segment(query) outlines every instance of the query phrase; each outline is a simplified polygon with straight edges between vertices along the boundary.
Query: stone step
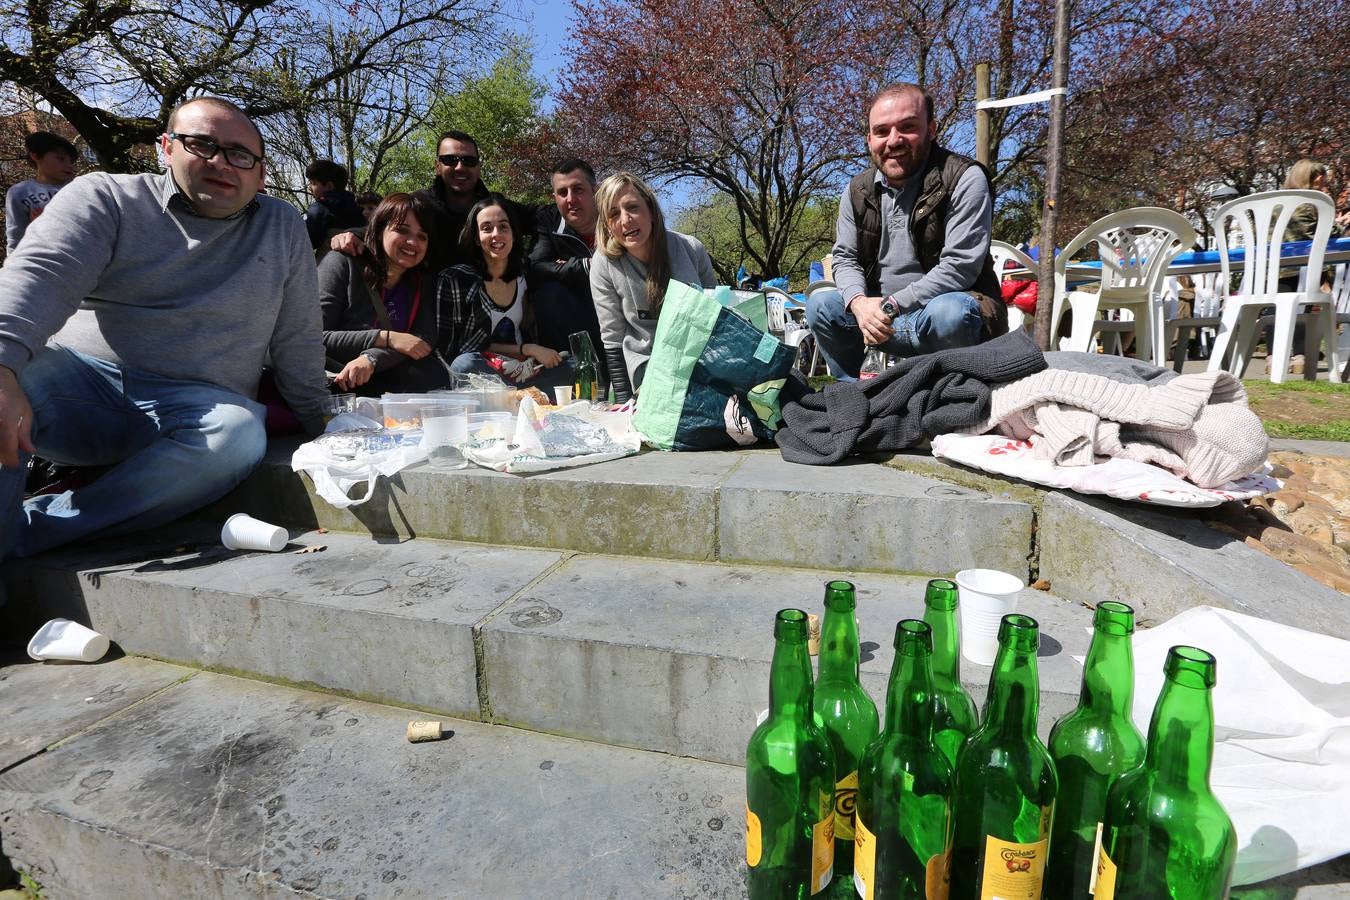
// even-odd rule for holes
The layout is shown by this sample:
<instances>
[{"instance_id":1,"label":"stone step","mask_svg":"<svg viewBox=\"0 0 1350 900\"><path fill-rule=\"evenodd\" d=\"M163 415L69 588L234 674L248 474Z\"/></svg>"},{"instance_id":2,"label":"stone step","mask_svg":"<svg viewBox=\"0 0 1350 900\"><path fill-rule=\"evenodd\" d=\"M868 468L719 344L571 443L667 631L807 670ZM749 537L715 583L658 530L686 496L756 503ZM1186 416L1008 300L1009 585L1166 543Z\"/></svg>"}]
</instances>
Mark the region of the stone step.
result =
<instances>
[{"instance_id":1,"label":"stone step","mask_svg":"<svg viewBox=\"0 0 1350 900\"><path fill-rule=\"evenodd\" d=\"M477 468L451 470L423 464L380 480L370 502L341 511L315 495L309 479L290 470L292 444L275 443L255 474L216 508L216 519L243 510L272 522L389 537L424 537L630 556L905 573L953 572L972 567L996 568L1028 576L1033 539L1032 505L875 463L860 462L830 467L795 466L770 449L677 454L653 452L595 465L523 477Z\"/></svg>"},{"instance_id":2,"label":"stone step","mask_svg":"<svg viewBox=\"0 0 1350 900\"><path fill-rule=\"evenodd\" d=\"M436 743L407 744L404 727L422 713L127 657L89 665L36 664L16 653L0 657L0 707L7 711L0 749L0 898L16 893L3 890L5 864L11 863L47 898L396 898L695 898L743 898L743 774L740 768L457 720L443 721L450 736ZM1232 892L1233 900L1344 900L1350 896L1350 856ZM829 896L851 896L840 879Z\"/></svg>"},{"instance_id":3,"label":"stone step","mask_svg":"<svg viewBox=\"0 0 1350 900\"><path fill-rule=\"evenodd\" d=\"M404 729L419 713L130 658L79 669L73 680L58 665L26 664L0 668L0 696L6 703L6 723L30 726L55 746L0 769L0 817L4 855L49 898L393 898L731 898L743 895L743 773L739 768L468 722L446 721L453 734L438 742L409 744ZM9 704L24 690L62 703L12 718ZM103 712L95 723L62 714Z\"/></svg>"},{"instance_id":4,"label":"stone step","mask_svg":"<svg viewBox=\"0 0 1350 900\"><path fill-rule=\"evenodd\" d=\"M169 538L149 536L48 555L11 568L10 597L23 598L33 620L66 613L107 634L127 653L312 687L371 700L597 741L739 764L757 713L766 707L773 617L784 606L821 611L824 583L835 571L642 559L426 540L379 542L352 534L295 532L295 543L328 547L315 553L237 553L181 530ZM1071 656L1085 654L1091 615L1086 608L1034 590L1023 591L1018 608L1041 621L1042 730L1076 703L1081 670ZM858 586L863 683L882 706L896 620L921 615L925 577L844 572ZM982 703L989 669L966 663L962 673L977 703Z\"/></svg>"}]
</instances>

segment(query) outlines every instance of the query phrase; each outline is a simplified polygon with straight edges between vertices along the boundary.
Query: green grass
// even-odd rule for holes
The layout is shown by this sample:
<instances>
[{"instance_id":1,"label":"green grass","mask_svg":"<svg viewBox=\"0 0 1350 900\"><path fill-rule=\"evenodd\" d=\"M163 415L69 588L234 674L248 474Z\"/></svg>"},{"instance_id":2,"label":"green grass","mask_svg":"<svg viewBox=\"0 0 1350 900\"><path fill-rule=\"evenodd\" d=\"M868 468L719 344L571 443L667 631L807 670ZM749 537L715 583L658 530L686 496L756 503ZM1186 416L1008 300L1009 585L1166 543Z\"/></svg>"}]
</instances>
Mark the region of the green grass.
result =
<instances>
[{"instance_id":1,"label":"green grass","mask_svg":"<svg viewBox=\"0 0 1350 900\"><path fill-rule=\"evenodd\" d=\"M1272 437L1293 439L1350 442L1350 385L1319 381L1292 380L1279 385L1264 379L1253 379L1244 382L1252 408L1261 418L1267 432Z\"/></svg>"},{"instance_id":2,"label":"green grass","mask_svg":"<svg viewBox=\"0 0 1350 900\"><path fill-rule=\"evenodd\" d=\"M1275 422L1265 422L1265 428L1270 437L1290 439L1345 442L1350 443L1350 420L1338 420L1324 424L1287 424Z\"/></svg>"}]
</instances>

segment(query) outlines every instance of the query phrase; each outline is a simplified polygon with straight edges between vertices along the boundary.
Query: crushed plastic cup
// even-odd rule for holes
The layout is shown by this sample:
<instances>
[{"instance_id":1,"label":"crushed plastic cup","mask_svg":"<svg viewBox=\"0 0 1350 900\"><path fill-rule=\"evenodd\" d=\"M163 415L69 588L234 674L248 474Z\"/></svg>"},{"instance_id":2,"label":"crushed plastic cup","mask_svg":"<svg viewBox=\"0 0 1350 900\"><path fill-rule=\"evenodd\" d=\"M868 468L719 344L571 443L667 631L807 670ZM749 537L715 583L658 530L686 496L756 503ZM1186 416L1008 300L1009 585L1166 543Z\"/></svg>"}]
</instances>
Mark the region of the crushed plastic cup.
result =
<instances>
[{"instance_id":1,"label":"crushed plastic cup","mask_svg":"<svg viewBox=\"0 0 1350 900\"><path fill-rule=\"evenodd\" d=\"M958 572L954 579L958 587L962 656L973 663L989 666L994 663L998 649L998 632L1002 617L1015 611L1017 595L1025 586L1022 580L1010 573L991 569L969 569Z\"/></svg>"},{"instance_id":2,"label":"crushed plastic cup","mask_svg":"<svg viewBox=\"0 0 1350 900\"><path fill-rule=\"evenodd\" d=\"M557 406L561 407L570 404L572 399L573 387L570 385L558 386L553 388Z\"/></svg>"},{"instance_id":3,"label":"crushed plastic cup","mask_svg":"<svg viewBox=\"0 0 1350 900\"><path fill-rule=\"evenodd\" d=\"M95 662L104 657L110 648L109 638L79 623L63 618L58 618L49 621L40 628L28 644L28 655L35 660L65 660L85 662Z\"/></svg>"},{"instance_id":4,"label":"crushed plastic cup","mask_svg":"<svg viewBox=\"0 0 1350 900\"><path fill-rule=\"evenodd\" d=\"M233 550L251 550L277 552L283 549L290 540L286 529L260 520L243 513L238 513L231 516L222 526L221 541L226 548Z\"/></svg>"}]
</instances>

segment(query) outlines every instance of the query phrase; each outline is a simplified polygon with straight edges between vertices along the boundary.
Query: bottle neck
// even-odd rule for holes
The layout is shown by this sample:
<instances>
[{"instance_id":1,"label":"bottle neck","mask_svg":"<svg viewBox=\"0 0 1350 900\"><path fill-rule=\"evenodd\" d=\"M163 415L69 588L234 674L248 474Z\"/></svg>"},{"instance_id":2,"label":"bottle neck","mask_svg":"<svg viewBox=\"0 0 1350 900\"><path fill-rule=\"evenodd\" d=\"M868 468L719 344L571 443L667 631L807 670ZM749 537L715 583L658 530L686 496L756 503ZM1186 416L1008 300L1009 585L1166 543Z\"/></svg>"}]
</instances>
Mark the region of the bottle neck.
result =
<instances>
[{"instance_id":1,"label":"bottle neck","mask_svg":"<svg viewBox=\"0 0 1350 900\"><path fill-rule=\"evenodd\" d=\"M855 682L859 681L860 649L854 604L851 597L847 599L828 597L826 604L826 611L821 626L819 665L820 680L839 679Z\"/></svg>"},{"instance_id":2,"label":"bottle neck","mask_svg":"<svg viewBox=\"0 0 1350 900\"><path fill-rule=\"evenodd\" d=\"M1185 786L1188 790L1209 793L1209 779L1214 747L1214 724L1211 692L1208 688L1178 683L1168 678L1164 685L1154 712L1149 731L1146 765L1160 781Z\"/></svg>"},{"instance_id":3,"label":"bottle neck","mask_svg":"<svg viewBox=\"0 0 1350 900\"><path fill-rule=\"evenodd\" d=\"M1099 628L1095 633L1086 659L1080 697L1080 708L1090 709L1104 716L1129 718L1132 709L1134 678L1131 639L1129 635L1113 634Z\"/></svg>"},{"instance_id":4,"label":"bottle neck","mask_svg":"<svg viewBox=\"0 0 1350 900\"><path fill-rule=\"evenodd\" d=\"M933 648L931 663L933 686L938 691L950 691L960 686L960 662L959 643L960 635L955 610L930 609L925 610L924 621L931 627Z\"/></svg>"},{"instance_id":5,"label":"bottle neck","mask_svg":"<svg viewBox=\"0 0 1350 900\"><path fill-rule=\"evenodd\" d=\"M931 741L932 732L934 687L931 655L924 650L919 652L897 651L887 692L885 730L889 734L915 738L925 741Z\"/></svg>"},{"instance_id":6,"label":"bottle neck","mask_svg":"<svg viewBox=\"0 0 1350 900\"><path fill-rule=\"evenodd\" d=\"M1039 696L1038 670L1034 651L1001 646L990 682L985 717L987 727L1009 736L1035 737L1037 724Z\"/></svg>"},{"instance_id":7,"label":"bottle neck","mask_svg":"<svg viewBox=\"0 0 1350 900\"><path fill-rule=\"evenodd\" d=\"M814 695L810 660L805 640L798 641L779 638L776 644L771 666L769 697L771 718L783 716L804 723L812 713Z\"/></svg>"}]
</instances>

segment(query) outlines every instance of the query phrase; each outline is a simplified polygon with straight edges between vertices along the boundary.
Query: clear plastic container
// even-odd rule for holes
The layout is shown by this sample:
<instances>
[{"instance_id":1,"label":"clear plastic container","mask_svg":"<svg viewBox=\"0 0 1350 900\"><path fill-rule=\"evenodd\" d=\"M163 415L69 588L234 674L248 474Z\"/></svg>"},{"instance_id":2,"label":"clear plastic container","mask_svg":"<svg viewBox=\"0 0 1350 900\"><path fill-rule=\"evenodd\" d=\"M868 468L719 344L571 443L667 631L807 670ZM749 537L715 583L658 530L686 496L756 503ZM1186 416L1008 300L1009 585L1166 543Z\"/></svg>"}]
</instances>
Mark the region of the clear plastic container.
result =
<instances>
[{"instance_id":1,"label":"clear plastic container","mask_svg":"<svg viewBox=\"0 0 1350 900\"><path fill-rule=\"evenodd\" d=\"M479 401L475 399L432 394L385 394L381 399L381 409L385 428L394 431L421 429L423 408L434 406L460 406L468 408L471 413L479 407Z\"/></svg>"},{"instance_id":2,"label":"clear plastic container","mask_svg":"<svg viewBox=\"0 0 1350 900\"><path fill-rule=\"evenodd\" d=\"M497 438L509 440L513 436L515 427L515 417L512 413L495 411L493 412L470 413L468 429L471 438L477 440L487 440Z\"/></svg>"}]
</instances>

